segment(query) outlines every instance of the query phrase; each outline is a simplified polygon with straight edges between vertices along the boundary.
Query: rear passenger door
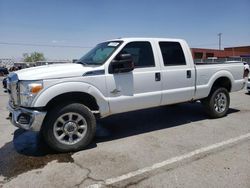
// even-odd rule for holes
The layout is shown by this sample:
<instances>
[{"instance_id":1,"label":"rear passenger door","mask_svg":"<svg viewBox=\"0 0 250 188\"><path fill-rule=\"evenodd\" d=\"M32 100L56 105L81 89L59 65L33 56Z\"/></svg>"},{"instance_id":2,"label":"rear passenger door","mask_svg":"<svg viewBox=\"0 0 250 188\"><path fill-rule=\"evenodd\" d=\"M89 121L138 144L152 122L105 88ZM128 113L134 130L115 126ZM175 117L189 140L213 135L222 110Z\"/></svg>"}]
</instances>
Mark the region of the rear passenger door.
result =
<instances>
[{"instance_id":1,"label":"rear passenger door","mask_svg":"<svg viewBox=\"0 0 250 188\"><path fill-rule=\"evenodd\" d=\"M193 97L195 89L195 70L193 65L191 62L187 62L183 50L184 46L181 46L181 43L177 42L167 42L161 41L159 44L161 55L160 59L161 59L163 67L162 68L162 105L183 102L191 100Z\"/></svg>"}]
</instances>

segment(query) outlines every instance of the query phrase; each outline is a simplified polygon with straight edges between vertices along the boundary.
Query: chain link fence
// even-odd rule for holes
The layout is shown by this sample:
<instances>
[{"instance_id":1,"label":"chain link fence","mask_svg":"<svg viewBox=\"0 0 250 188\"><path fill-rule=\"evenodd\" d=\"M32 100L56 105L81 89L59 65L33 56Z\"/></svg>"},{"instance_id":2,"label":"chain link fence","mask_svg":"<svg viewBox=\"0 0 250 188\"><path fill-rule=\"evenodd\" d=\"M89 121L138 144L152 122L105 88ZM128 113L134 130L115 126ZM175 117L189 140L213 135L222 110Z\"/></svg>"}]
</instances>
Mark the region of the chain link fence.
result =
<instances>
[{"instance_id":1,"label":"chain link fence","mask_svg":"<svg viewBox=\"0 0 250 188\"><path fill-rule=\"evenodd\" d=\"M250 57L232 57L228 58L217 58L201 59L194 59L194 62L197 63L222 63L228 61L238 61L247 62L250 66Z\"/></svg>"}]
</instances>

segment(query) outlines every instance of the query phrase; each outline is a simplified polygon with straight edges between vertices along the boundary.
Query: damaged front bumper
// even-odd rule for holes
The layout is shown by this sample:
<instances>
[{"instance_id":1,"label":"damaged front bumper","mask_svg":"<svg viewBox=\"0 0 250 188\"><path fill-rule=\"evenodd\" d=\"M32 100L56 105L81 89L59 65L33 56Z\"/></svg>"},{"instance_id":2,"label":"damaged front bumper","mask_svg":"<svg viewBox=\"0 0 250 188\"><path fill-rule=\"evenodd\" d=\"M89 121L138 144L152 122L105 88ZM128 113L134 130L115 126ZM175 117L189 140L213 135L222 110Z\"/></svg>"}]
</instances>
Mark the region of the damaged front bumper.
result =
<instances>
[{"instance_id":1,"label":"damaged front bumper","mask_svg":"<svg viewBox=\"0 0 250 188\"><path fill-rule=\"evenodd\" d=\"M34 131L40 131L42 124L47 112L45 111L41 111L19 107L15 108L9 103L7 107L10 113L10 120L13 125L22 129Z\"/></svg>"}]
</instances>

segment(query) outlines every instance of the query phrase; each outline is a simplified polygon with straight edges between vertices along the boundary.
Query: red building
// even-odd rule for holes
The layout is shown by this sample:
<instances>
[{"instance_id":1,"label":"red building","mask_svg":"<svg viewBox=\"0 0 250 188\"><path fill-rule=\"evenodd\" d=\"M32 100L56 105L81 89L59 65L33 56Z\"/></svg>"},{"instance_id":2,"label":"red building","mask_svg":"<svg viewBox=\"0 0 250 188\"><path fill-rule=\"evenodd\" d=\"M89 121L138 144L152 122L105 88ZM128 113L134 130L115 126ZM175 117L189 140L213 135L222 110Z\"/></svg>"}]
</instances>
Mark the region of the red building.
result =
<instances>
[{"instance_id":1,"label":"red building","mask_svg":"<svg viewBox=\"0 0 250 188\"><path fill-rule=\"evenodd\" d=\"M235 57L235 56L242 57L250 57L250 46L241 46L239 47L232 47L224 48L224 50L209 49L197 48L191 48L192 54L195 60L196 59L206 59L210 57L216 57L220 58Z\"/></svg>"}]
</instances>

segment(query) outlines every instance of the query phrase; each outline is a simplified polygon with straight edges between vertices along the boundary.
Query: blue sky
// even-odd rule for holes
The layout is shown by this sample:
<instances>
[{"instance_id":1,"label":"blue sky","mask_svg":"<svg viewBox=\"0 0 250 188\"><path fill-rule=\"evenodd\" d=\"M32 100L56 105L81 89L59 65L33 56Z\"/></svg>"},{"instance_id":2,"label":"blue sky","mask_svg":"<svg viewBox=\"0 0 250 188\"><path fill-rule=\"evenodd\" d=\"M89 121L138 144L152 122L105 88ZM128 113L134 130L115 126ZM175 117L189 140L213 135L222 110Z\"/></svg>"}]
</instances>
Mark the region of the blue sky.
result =
<instances>
[{"instance_id":1,"label":"blue sky","mask_svg":"<svg viewBox=\"0 0 250 188\"><path fill-rule=\"evenodd\" d=\"M214 48L218 48L218 33L222 32L222 47L233 46L250 45L250 0L153 0L59 0L0 0L0 54L0 58L15 58L22 57L22 53L35 51L42 52L49 59L71 59L80 57L95 44L104 40L120 37L159 37L182 38L188 41L191 47ZM1 43L36 44L46 46L13 45L1 44ZM49 47L50 45L59 46L65 47Z\"/></svg>"}]
</instances>

